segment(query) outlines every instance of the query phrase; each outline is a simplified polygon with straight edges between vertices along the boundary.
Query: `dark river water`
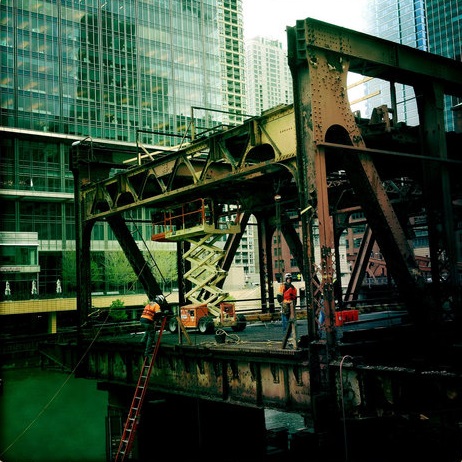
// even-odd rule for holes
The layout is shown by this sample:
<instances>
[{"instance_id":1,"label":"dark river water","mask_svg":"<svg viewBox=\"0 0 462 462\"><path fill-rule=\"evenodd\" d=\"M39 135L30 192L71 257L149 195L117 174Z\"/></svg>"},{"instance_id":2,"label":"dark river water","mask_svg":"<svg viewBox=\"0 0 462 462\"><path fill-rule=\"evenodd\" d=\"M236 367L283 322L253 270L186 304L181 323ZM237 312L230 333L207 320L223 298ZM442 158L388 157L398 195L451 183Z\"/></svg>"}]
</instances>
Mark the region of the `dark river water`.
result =
<instances>
[{"instance_id":1,"label":"dark river water","mask_svg":"<svg viewBox=\"0 0 462 462\"><path fill-rule=\"evenodd\" d=\"M0 462L102 462L106 461L105 446L105 420L107 405L107 393L97 390L95 381L74 378L63 373L33 369L2 370L3 391L0 397L0 415L1 419L0 442Z\"/></svg>"},{"instance_id":2,"label":"dark river water","mask_svg":"<svg viewBox=\"0 0 462 462\"><path fill-rule=\"evenodd\" d=\"M0 397L0 462L106 462L105 441L105 417L107 413L107 393L96 389L96 381L85 379L79 379L61 372L45 371L38 368L8 369L1 372L3 380L3 391ZM301 416L274 411L265 410L266 428L271 429L285 427L291 432L303 427L303 421Z\"/></svg>"}]
</instances>

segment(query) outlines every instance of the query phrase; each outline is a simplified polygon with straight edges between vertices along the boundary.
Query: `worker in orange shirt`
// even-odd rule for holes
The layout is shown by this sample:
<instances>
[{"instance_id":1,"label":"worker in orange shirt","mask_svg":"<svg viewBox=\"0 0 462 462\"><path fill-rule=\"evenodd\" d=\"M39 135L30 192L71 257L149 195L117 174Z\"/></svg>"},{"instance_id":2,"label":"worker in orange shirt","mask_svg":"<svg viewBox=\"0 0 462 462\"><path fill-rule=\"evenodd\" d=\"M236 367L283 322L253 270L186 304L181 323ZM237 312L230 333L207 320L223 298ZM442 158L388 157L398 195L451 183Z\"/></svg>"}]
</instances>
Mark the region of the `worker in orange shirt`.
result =
<instances>
[{"instance_id":1,"label":"worker in orange shirt","mask_svg":"<svg viewBox=\"0 0 462 462\"><path fill-rule=\"evenodd\" d=\"M283 331L285 332L290 321L291 321L292 333L292 338L293 340L292 345L295 349L296 343L296 331L295 306L295 302L297 298L297 291L296 287L292 283L292 275L289 273L285 273L285 283L280 284L279 291L277 298L281 306L281 315Z\"/></svg>"},{"instance_id":2,"label":"worker in orange shirt","mask_svg":"<svg viewBox=\"0 0 462 462\"><path fill-rule=\"evenodd\" d=\"M162 311L162 307L166 301L164 295L157 295L154 299L149 302L144 308L140 318L140 322L145 329L146 329L141 341L145 343L145 351L144 355L145 357L149 356L152 352L155 336L155 321L159 319L163 315Z\"/></svg>"}]
</instances>

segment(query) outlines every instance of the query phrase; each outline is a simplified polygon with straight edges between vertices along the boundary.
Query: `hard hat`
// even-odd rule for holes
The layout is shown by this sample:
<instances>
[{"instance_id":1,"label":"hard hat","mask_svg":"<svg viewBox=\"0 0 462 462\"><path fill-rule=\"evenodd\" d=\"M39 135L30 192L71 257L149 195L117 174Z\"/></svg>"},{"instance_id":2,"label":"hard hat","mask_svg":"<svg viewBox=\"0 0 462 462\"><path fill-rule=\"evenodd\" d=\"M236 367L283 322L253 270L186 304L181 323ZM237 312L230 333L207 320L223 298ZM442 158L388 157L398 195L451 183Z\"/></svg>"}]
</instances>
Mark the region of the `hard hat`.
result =
<instances>
[{"instance_id":1,"label":"hard hat","mask_svg":"<svg viewBox=\"0 0 462 462\"><path fill-rule=\"evenodd\" d=\"M290 278L292 279L292 274L290 273L286 273L285 275L285 279Z\"/></svg>"},{"instance_id":2,"label":"hard hat","mask_svg":"<svg viewBox=\"0 0 462 462\"><path fill-rule=\"evenodd\" d=\"M154 300L156 300L154 301L160 305L161 305L165 303L165 297L162 295L157 295Z\"/></svg>"}]
</instances>

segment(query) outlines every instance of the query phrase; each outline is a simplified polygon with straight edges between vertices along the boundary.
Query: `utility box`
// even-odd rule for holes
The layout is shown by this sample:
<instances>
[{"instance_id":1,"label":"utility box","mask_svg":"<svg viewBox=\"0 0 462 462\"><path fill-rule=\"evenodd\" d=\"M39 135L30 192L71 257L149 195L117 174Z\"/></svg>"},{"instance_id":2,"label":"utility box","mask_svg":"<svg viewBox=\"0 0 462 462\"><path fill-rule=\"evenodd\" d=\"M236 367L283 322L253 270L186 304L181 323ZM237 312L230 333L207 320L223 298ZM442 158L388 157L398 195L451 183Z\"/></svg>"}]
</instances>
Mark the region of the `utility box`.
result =
<instances>
[{"instance_id":1,"label":"utility box","mask_svg":"<svg viewBox=\"0 0 462 462\"><path fill-rule=\"evenodd\" d=\"M359 310L344 310L342 311L337 311L335 314L335 324L337 327L342 326L346 323L351 322L358 321L359 317Z\"/></svg>"}]
</instances>

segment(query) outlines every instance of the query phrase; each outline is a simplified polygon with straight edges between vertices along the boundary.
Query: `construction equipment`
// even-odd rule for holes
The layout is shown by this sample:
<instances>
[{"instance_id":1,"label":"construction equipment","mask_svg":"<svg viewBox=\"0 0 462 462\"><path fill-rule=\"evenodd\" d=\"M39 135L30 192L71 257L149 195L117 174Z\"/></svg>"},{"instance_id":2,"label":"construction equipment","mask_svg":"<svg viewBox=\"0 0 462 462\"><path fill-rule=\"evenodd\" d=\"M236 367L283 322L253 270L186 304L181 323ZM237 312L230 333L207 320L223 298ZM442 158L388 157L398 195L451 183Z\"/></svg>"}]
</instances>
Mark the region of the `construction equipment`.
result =
<instances>
[{"instance_id":1,"label":"construction equipment","mask_svg":"<svg viewBox=\"0 0 462 462\"><path fill-rule=\"evenodd\" d=\"M160 344L162 335L167 321L167 316L162 319L156 343L154 348L153 355L145 357L130 408L126 421L116 456L114 460L116 462L123 462L129 456L134 440L140 416L142 406L148 387L150 377L156 358ZM154 330L156 330L157 322L154 326Z\"/></svg>"},{"instance_id":2,"label":"construction equipment","mask_svg":"<svg viewBox=\"0 0 462 462\"><path fill-rule=\"evenodd\" d=\"M228 295L220 286L228 274L220 265L225 252L217 243L226 234L235 234L240 232L240 209L238 204L217 204L211 199L200 199L183 204L162 212L159 217L159 221L153 220L153 233L152 240L159 241L182 241L188 244L189 248L182 253L182 261L185 268L183 275L184 281L189 282L189 290L185 291L184 298L192 303L181 307L177 317L172 317L168 324L168 329L173 333L178 330L178 317L185 328L199 329L201 333L211 333L216 328L230 327L235 331L243 331L246 326L245 316L236 312L235 304L227 301Z\"/></svg>"},{"instance_id":3,"label":"construction equipment","mask_svg":"<svg viewBox=\"0 0 462 462\"><path fill-rule=\"evenodd\" d=\"M231 327L233 331L238 332L244 330L247 324L245 316L236 312L235 303L229 303L221 302L218 307L211 304L191 304L180 307L180 321L185 328L198 329L200 333L206 334L211 333L217 328ZM168 323L168 330L173 333L177 332L178 328L178 318L172 317Z\"/></svg>"}]
</instances>

